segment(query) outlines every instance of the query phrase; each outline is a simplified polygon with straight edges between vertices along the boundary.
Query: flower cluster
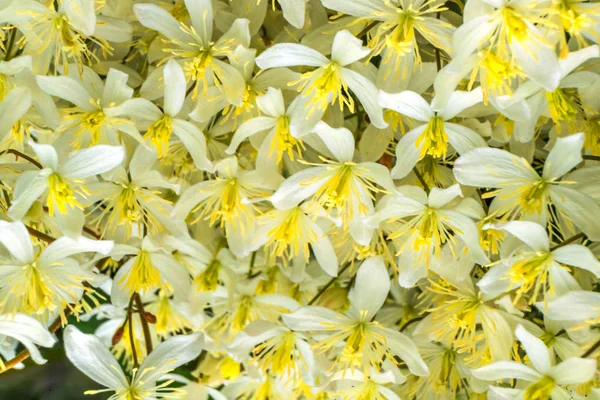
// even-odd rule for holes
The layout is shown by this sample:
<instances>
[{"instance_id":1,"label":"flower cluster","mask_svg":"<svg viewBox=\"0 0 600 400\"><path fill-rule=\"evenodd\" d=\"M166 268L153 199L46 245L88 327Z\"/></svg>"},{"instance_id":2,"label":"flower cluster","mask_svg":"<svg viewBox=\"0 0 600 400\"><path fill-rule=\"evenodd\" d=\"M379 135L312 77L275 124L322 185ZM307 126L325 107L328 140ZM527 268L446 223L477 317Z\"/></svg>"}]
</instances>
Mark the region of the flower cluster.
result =
<instances>
[{"instance_id":1,"label":"flower cluster","mask_svg":"<svg viewBox=\"0 0 600 400\"><path fill-rule=\"evenodd\" d=\"M600 32L600 2L583 0L8 0L1 3L0 94L0 373L22 366L25 359L43 363L44 349L62 339L69 361L104 388L85 393L105 393L110 400L194 399L271 400L526 399L600 399L600 284ZM93 335L80 332L82 320L97 327Z\"/></svg>"}]
</instances>

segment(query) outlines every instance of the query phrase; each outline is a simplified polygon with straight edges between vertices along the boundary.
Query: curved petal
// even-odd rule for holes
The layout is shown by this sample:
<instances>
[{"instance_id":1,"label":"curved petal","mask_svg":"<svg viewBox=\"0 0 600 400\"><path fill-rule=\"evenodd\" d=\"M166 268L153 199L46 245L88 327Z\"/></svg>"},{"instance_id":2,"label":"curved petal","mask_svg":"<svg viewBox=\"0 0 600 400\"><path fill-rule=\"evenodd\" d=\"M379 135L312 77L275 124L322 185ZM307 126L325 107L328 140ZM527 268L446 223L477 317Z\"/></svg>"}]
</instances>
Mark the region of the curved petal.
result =
<instances>
[{"instance_id":1,"label":"curved petal","mask_svg":"<svg viewBox=\"0 0 600 400\"><path fill-rule=\"evenodd\" d=\"M378 101L378 92L377 88L369 79L358 73L347 68L342 68L342 75L344 80L350 89L357 98L365 110L372 124L378 128L382 129L388 126L383 117L383 110Z\"/></svg>"},{"instance_id":2,"label":"curved petal","mask_svg":"<svg viewBox=\"0 0 600 400\"><path fill-rule=\"evenodd\" d=\"M490 381L495 381L505 379L521 379L532 382L542 379L542 375L529 367L513 361L499 361L471 371L473 376L479 379Z\"/></svg>"},{"instance_id":3,"label":"curved petal","mask_svg":"<svg viewBox=\"0 0 600 400\"><path fill-rule=\"evenodd\" d=\"M510 233L536 251L548 251L550 246L549 243L548 235L545 228L538 223L527 221L511 221L506 223L490 224L485 225L484 229L504 230Z\"/></svg>"},{"instance_id":4,"label":"curved petal","mask_svg":"<svg viewBox=\"0 0 600 400\"><path fill-rule=\"evenodd\" d=\"M458 124L446 122L444 124L444 128L448 136L448 141L457 152L461 155L468 153L468 152L477 148L487 147L487 143L481 136L471 129Z\"/></svg>"},{"instance_id":5,"label":"curved petal","mask_svg":"<svg viewBox=\"0 0 600 400\"><path fill-rule=\"evenodd\" d=\"M556 366L550 369L549 375L554 378L558 385L565 385L582 384L591 381L594 377L597 367L597 363L596 359L582 358L574 357L565 360Z\"/></svg>"},{"instance_id":6,"label":"curved petal","mask_svg":"<svg viewBox=\"0 0 600 400\"><path fill-rule=\"evenodd\" d=\"M560 178L576 166L583 161L581 154L584 143L584 133L578 133L569 136L557 139L544 164L543 172L542 176L546 179L553 179Z\"/></svg>"},{"instance_id":7,"label":"curved petal","mask_svg":"<svg viewBox=\"0 0 600 400\"><path fill-rule=\"evenodd\" d=\"M190 154L197 168L210 172L214 172L214 165L208 160L207 151L206 139L204 135L196 126L189 122L175 118L172 122L173 133L180 139Z\"/></svg>"},{"instance_id":8,"label":"curved petal","mask_svg":"<svg viewBox=\"0 0 600 400\"><path fill-rule=\"evenodd\" d=\"M362 46L362 40L358 39L347 30L343 30L336 33L333 41L331 59L343 66L353 63L367 56L371 51L371 49Z\"/></svg>"},{"instance_id":9,"label":"curved petal","mask_svg":"<svg viewBox=\"0 0 600 400\"><path fill-rule=\"evenodd\" d=\"M125 148L121 146L98 145L74 152L60 168L59 171L61 175L67 178L86 178L104 173L111 170L121 164L125 156Z\"/></svg>"},{"instance_id":10,"label":"curved petal","mask_svg":"<svg viewBox=\"0 0 600 400\"><path fill-rule=\"evenodd\" d=\"M352 309L366 321L370 321L379 310L387 298L390 288L390 278L381 256L377 256L368 258L362 263L357 272L355 285L348 295Z\"/></svg>"},{"instance_id":11,"label":"curved petal","mask_svg":"<svg viewBox=\"0 0 600 400\"><path fill-rule=\"evenodd\" d=\"M590 271L598 278L600 278L600 263L598 260L589 248L585 246L577 244L569 244L552 251L552 255L555 261L568 265L573 266Z\"/></svg>"},{"instance_id":12,"label":"curved petal","mask_svg":"<svg viewBox=\"0 0 600 400\"><path fill-rule=\"evenodd\" d=\"M396 146L396 163L391 172L392 179L400 179L406 177L412 170L420 159L422 143L418 146L417 141L418 137L424 132L428 125L422 125L416 128L415 128L403 136L402 137Z\"/></svg>"},{"instance_id":13,"label":"curved petal","mask_svg":"<svg viewBox=\"0 0 600 400\"><path fill-rule=\"evenodd\" d=\"M345 320L347 320L347 318L336 312L327 308L314 306L309 306L307 307L303 307L290 314L284 314L281 316L287 327L295 331L320 331L327 330L331 325L336 326Z\"/></svg>"},{"instance_id":14,"label":"curved petal","mask_svg":"<svg viewBox=\"0 0 600 400\"><path fill-rule=\"evenodd\" d=\"M378 100L379 105L384 108L393 110L401 114L416 120L418 121L427 122L435 116L435 115L430 105L424 100L422 96L412 91L407 90L399 93L391 94L380 90Z\"/></svg>"},{"instance_id":15,"label":"curved petal","mask_svg":"<svg viewBox=\"0 0 600 400\"><path fill-rule=\"evenodd\" d=\"M515 330L515 334L517 338L521 343L525 350L529 359L537 371L543 375L547 375L551 368L550 353L544 342L543 342L535 336L528 332L520 323Z\"/></svg>"},{"instance_id":16,"label":"curved petal","mask_svg":"<svg viewBox=\"0 0 600 400\"><path fill-rule=\"evenodd\" d=\"M256 64L262 69L267 69L277 67L307 66L319 67L330 62L328 59L320 53L304 45L289 43L276 44L270 47L256 58Z\"/></svg>"},{"instance_id":17,"label":"curved petal","mask_svg":"<svg viewBox=\"0 0 600 400\"><path fill-rule=\"evenodd\" d=\"M163 71L164 87L164 114L174 117L178 114L182 107L186 96L186 81L183 70L179 63L172 59L167 62L167 63Z\"/></svg>"}]
</instances>

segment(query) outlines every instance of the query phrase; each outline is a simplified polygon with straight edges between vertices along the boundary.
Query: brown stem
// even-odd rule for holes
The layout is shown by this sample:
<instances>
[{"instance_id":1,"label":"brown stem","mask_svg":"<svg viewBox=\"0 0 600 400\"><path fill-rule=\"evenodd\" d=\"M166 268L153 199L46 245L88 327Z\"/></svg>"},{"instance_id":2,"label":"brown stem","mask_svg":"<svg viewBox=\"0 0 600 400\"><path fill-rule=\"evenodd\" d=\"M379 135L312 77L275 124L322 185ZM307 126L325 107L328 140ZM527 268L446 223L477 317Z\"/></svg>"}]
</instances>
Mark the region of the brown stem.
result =
<instances>
[{"instance_id":1,"label":"brown stem","mask_svg":"<svg viewBox=\"0 0 600 400\"><path fill-rule=\"evenodd\" d=\"M581 157L585 160L587 160L600 161L600 156L590 155L584 155Z\"/></svg>"},{"instance_id":2,"label":"brown stem","mask_svg":"<svg viewBox=\"0 0 600 400\"><path fill-rule=\"evenodd\" d=\"M371 21L366 27L361 30L357 36L359 38L361 38L366 34L373 28L376 26L379 21Z\"/></svg>"},{"instance_id":3,"label":"brown stem","mask_svg":"<svg viewBox=\"0 0 600 400\"><path fill-rule=\"evenodd\" d=\"M12 59L12 50L14 46L15 40L16 38L17 28L13 26L12 31L11 29L10 35L8 39L8 43L6 49L4 57L4 61L8 61Z\"/></svg>"},{"instance_id":4,"label":"brown stem","mask_svg":"<svg viewBox=\"0 0 600 400\"><path fill-rule=\"evenodd\" d=\"M580 357L585 358L591 355L599 348L600 348L600 340L599 340L589 349Z\"/></svg>"},{"instance_id":5,"label":"brown stem","mask_svg":"<svg viewBox=\"0 0 600 400\"><path fill-rule=\"evenodd\" d=\"M48 243L53 243L56 239L46 234L28 226L26 226L27 229L29 234Z\"/></svg>"},{"instance_id":6,"label":"brown stem","mask_svg":"<svg viewBox=\"0 0 600 400\"><path fill-rule=\"evenodd\" d=\"M22 158L26 160L40 169L43 169L43 167L38 161L27 155L17 150L13 149L9 149L2 152L0 152L0 155L5 154L12 154L16 156L18 158Z\"/></svg>"},{"instance_id":7,"label":"brown stem","mask_svg":"<svg viewBox=\"0 0 600 400\"><path fill-rule=\"evenodd\" d=\"M133 296L140 318L143 330L144 336L147 355L148 355L152 352L153 348L151 336L148 322L145 317L145 312L141 298L139 294L135 293Z\"/></svg>"},{"instance_id":8,"label":"brown stem","mask_svg":"<svg viewBox=\"0 0 600 400\"><path fill-rule=\"evenodd\" d=\"M401 332L403 332L406 328L414 323L418 322L424 319L426 317L422 316L424 317L418 317L410 320L402 326L399 330Z\"/></svg>"},{"instance_id":9,"label":"brown stem","mask_svg":"<svg viewBox=\"0 0 600 400\"><path fill-rule=\"evenodd\" d=\"M338 272L338 276L336 277L331 278L327 283L308 303L308 305L312 305L332 284L350 267L351 263L349 262Z\"/></svg>"},{"instance_id":10,"label":"brown stem","mask_svg":"<svg viewBox=\"0 0 600 400\"><path fill-rule=\"evenodd\" d=\"M30 352L26 349L24 349L13 358L7 361L4 365L4 369L0 369L0 374L1 374L15 367L22 362L26 360L30 357ZM54 333L62 326L62 316L59 316L48 328L49 332ZM67 307L63 312L64 318L68 317L71 312L71 308Z\"/></svg>"},{"instance_id":11,"label":"brown stem","mask_svg":"<svg viewBox=\"0 0 600 400\"><path fill-rule=\"evenodd\" d=\"M585 234L583 233L579 233L577 234L550 248L550 251L553 251L564 246L574 242L575 241L585 238Z\"/></svg>"},{"instance_id":12,"label":"brown stem","mask_svg":"<svg viewBox=\"0 0 600 400\"><path fill-rule=\"evenodd\" d=\"M132 352L132 355L134 363L134 367L137 368L139 367L139 363L136 350L133 326L133 305L135 293L130 299L127 311L126 322L128 322L129 334L130 343Z\"/></svg>"},{"instance_id":13,"label":"brown stem","mask_svg":"<svg viewBox=\"0 0 600 400\"><path fill-rule=\"evenodd\" d=\"M415 166L413 169L414 174L417 176L417 177L419 181L423 187L427 194L428 193L429 195L430 189L429 187L422 176L419 172Z\"/></svg>"}]
</instances>

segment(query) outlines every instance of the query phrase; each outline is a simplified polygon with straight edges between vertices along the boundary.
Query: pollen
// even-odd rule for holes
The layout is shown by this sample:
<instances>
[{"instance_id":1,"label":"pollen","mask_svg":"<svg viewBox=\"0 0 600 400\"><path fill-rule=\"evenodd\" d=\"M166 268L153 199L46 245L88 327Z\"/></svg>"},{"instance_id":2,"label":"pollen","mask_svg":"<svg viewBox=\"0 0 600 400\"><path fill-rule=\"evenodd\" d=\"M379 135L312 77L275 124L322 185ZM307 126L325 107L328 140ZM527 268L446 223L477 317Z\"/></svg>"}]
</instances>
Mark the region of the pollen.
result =
<instances>
[{"instance_id":1,"label":"pollen","mask_svg":"<svg viewBox=\"0 0 600 400\"><path fill-rule=\"evenodd\" d=\"M144 136L144 138L149 140L152 145L156 148L159 158L161 158L168 152L169 148L169 142L172 132L172 117L165 114L161 117L150 126Z\"/></svg>"},{"instance_id":2,"label":"pollen","mask_svg":"<svg viewBox=\"0 0 600 400\"><path fill-rule=\"evenodd\" d=\"M334 105L337 101L342 112L346 106L352 112L354 112L354 101L344 80L341 74L343 68L337 63L332 61L326 65L313 71L302 74L300 81L289 83L289 87L299 84L298 91L304 91L303 96L310 98L310 102L306 105L309 109L308 113L309 115L317 108L325 111L329 105Z\"/></svg>"},{"instance_id":3,"label":"pollen","mask_svg":"<svg viewBox=\"0 0 600 400\"><path fill-rule=\"evenodd\" d=\"M560 122L569 122L574 120L577 116L579 108L575 99L574 100L575 92L559 88L552 92L546 92L546 96L552 119L556 124L557 129L560 133Z\"/></svg>"},{"instance_id":4,"label":"pollen","mask_svg":"<svg viewBox=\"0 0 600 400\"><path fill-rule=\"evenodd\" d=\"M431 155L432 157L445 159L448 146L448 137L444 129L444 121L439 117L433 117L428 123L423 133L416 139L416 147L422 146L420 156L422 158L426 155Z\"/></svg>"},{"instance_id":5,"label":"pollen","mask_svg":"<svg viewBox=\"0 0 600 400\"><path fill-rule=\"evenodd\" d=\"M152 261L148 252L144 251L140 251L133 263L133 265L128 273L124 276L121 279L118 283L123 286L131 293L142 291L153 288L159 288L161 281L160 271L154 266Z\"/></svg>"},{"instance_id":6,"label":"pollen","mask_svg":"<svg viewBox=\"0 0 600 400\"><path fill-rule=\"evenodd\" d=\"M542 379L529 386L525 391L523 395L524 400L542 400L549 399L553 390L555 389L556 383L553 378L545 375Z\"/></svg>"},{"instance_id":7,"label":"pollen","mask_svg":"<svg viewBox=\"0 0 600 400\"><path fill-rule=\"evenodd\" d=\"M287 154L290 160L294 161L296 153L301 158L304 147L302 140L294 138L291 134L290 129L290 119L286 116L280 116L276 122L275 132L271 141L269 155L270 157L274 152L276 155L276 160L278 164L281 163L284 154Z\"/></svg>"},{"instance_id":8,"label":"pollen","mask_svg":"<svg viewBox=\"0 0 600 400\"><path fill-rule=\"evenodd\" d=\"M68 208L78 208L83 210L83 207L77 200L76 194L85 197L90 194L85 187L81 185L79 185L75 188L65 179L53 172L48 178L48 195L46 204L50 215L53 216L56 209L62 214L66 213ZM79 183L74 181L75 185Z\"/></svg>"}]
</instances>

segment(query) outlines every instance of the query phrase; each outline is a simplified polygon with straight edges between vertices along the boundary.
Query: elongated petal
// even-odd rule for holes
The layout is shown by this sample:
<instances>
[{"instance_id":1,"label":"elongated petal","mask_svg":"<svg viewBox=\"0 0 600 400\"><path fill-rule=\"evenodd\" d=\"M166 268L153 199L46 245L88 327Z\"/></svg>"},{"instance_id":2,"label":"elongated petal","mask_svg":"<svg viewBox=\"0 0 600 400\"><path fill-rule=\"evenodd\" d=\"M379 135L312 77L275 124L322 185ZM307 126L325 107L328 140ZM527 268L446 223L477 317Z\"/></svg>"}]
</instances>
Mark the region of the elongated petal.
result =
<instances>
[{"instance_id":1,"label":"elongated petal","mask_svg":"<svg viewBox=\"0 0 600 400\"><path fill-rule=\"evenodd\" d=\"M400 179L406 177L412 170L421 157L420 155L423 144L417 145L417 140L421 134L425 131L427 125L422 125L410 131L402 137L396 146L396 163L391 172L392 179Z\"/></svg>"},{"instance_id":2,"label":"elongated petal","mask_svg":"<svg viewBox=\"0 0 600 400\"><path fill-rule=\"evenodd\" d=\"M257 97L256 101L258 106L260 110L268 116L275 118L285 115L285 105L283 95L281 89L276 89L270 86L267 91L264 95Z\"/></svg>"},{"instance_id":3,"label":"elongated petal","mask_svg":"<svg viewBox=\"0 0 600 400\"><path fill-rule=\"evenodd\" d=\"M600 205L593 199L587 195L571 188L560 185L552 185L549 189L550 198L557 209L566 216L592 240L596 241L600 239L600 220L595 218L589 218L590 215L599 215L600 211Z\"/></svg>"},{"instance_id":4,"label":"elongated petal","mask_svg":"<svg viewBox=\"0 0 600 400\"><path fill-rule=\"evenodd\" d=\"M121 164L125 156L125 148L121 146L116 146L98 145L92 147L74 152L64 164L60 168L61 175L68 178L86 178L92 176L98 175L111 170Z\"/></svg>"},{"instance_id":5,"label":"elongated petal","mask_svg":"<svg viewBox=\"0 0 600 400\"><path fill-rule=\"evenodd\" d=\"M96 336L82 333L75 327L69 324L64 332L65 349L68 358L75 366L90 378L102 385L112 389L123 389L127 387L128 382L119 364L112 354Z\"/></svg>"},{"instance_id":6,"label":"elongated petal","mask_svg":"<svg viewBox=\"0 0 600 400\"><path fill-rule=\"evenodd\" d=\"M75 254L86 252L96 252L106 256L111 251L114 245L114 241L97 240L93 240L81 237L75 239L65 236L63 236L50 244L39 257L39 261L47 265Z\"/></svg>"},{"instance_id":7,"label":"elongated petal","mask_svg":"<svg viewBox=\"0 0 600 400\"><path fill-rule=\"evenodd\" d=\"M504 230L510 233L536 251L549 251L549 242L548 235L544 227L534 222L524 221L512 221L507 223L489 224L483 227L486 229Z\"/></svg>"},{"instance_id":8,"label":"elongated petal","mask_svg":"<svg viewBox=\"0 0 600 400\"><path fill-rule=\"evenodd\" d=\"M55 171L58 169L58 156L56 151L53 146L46 144L38 144L31 140L30 139L29 144L36 155L41 165L45 168L49 168Z\"/></svg>"},{"instance_id":9,"label":"elongated petal","mask_svg":"<svg viewBox=\"0 0 600 400\"><path fill-rule=\"evenodd\" d=\"M527 77L541 86L547 91L552 92L558 87L561 77L558 60L554 48L546 45L537 43L534 51L532 51L521 44L518 40L514 40L511 44L512 53L518 64L525 73Z\"/></svg>"},{"instance_id":10,"label":"elongated petal","mask_svg":"<svg viewBox=\"0 0 600 400\"><path fill-rule=\"evenodd\" d=\"M191 38L183 32L178 21L170 14L165 10L155 4L143 3L139 4L134 4L133 9L135 15L141 24L148 28L152 29L159 32L169 39L173 39L186 44Z\"/></svg>"},{"instance_id":11,"label":"elongated petal","mask_svg":"<svg viewBox=\"0 0 600 400\"><path fill-rule=\"evenodd\" d=\"M362 46L362 41L354 36L347 30L343 30L336 33L333 43L331 59L337 62L342 66L350 64L368 55L371 51L370 49Z\"/></svg>"},{"instance_id":12,"label":"elongated petal","mask_svg":"<svg viewBox=\"0 0 600 400\"><path fill-rule=\"evenodd\" d=\"M369 79L358 73L347 68L342 68L342 75L346 83L350 89L358 99L365 110L372 124L378 128L383 129L388 126L383 117L383 110L378 101L378 91L376 87Z\"/></svg>"},{"instance_id":13,"label":"elongated petal","mask_svg":"<svg viewBox=\"0 0 600 400\"><path fill-rule=\"evenodd\" d=\"M283 314L282 318L287 327L295 331L318 331L327 330L332 324L336 325L347 319L340 314L327 308L314 306L307 306L299 309L293 313L289 314Z\"/></svg>"},{"instance_id":14,"label":"elongated petal","mask_svg":"<svg viewBox=\"0 0 600 400\"><path fill-rule=\"evenodd\" d=\"M277 67L308 66L319 67L329 62L327 58L320 53L304 45L287 43L273 45L256 58L256 64L262 69L267 69Z\"/></svg>"},{"instance_id":15,"label":"elongated petal","mask_svg":"<svg viewBox=\"0 0 600 400\"><path fill-rule=\"evenodd\" d=\"M434 113L429 104L418 94L411 91L407 90L399 93L392 94L381 91L379 93L378 104L384 108L393 110L401 114L419 121L427 122L434 117Z\"/></svg>"},{"instance_id":16,"label":"elongated petal","mask_svg":"<svg viewBox=\"0 0 600 400\"><path fill-rule=\"evenodd\" d=\"M293 26L298 29L301 29L304 25L305 21L306 5L306 0L281 0L279 3L282 9L283 15L286 21L287 21Z\"/></svg>"},{"instance_id":17,"label":"elongated petal","mask_svg":"<svg viewBox=\"0 0 600 400\"><path fill-rule=\"evenodd\" d=\"M0 103L0 138L10 131L13 126L23 117L30 108L32 104L32 91L28 88L22 87L18 87L9 92ZM41 96L35 96L39 99Z\"/></svg>"},{"instance_id":18,"label":"elongated petal","mask_svg":"<svg viewBox=\"0 0 600 400\"><path fill-rule=\"evenodd\" d=\"M94 32L96 24L95 1L93 0L63 0L62 6L70 24L86 36L92 35Z\"/></svg>"},{"instance_id":19,"label":"elongated petal","mask_svg":"<svg viewBox=\"0 0 600 400\"><path fill-rule=\"evenodd\" d=\"M322 2L325 7L339 12L344 14L351 15L355 17L375 17L374 12L378 11L383 13L390 10L386 6L384 1L374 0L356 0L352 1L340 0L323 0Z\"/></svg>"},{"instance_id":20,"label":"elongated petal","mask_svg":"<svg viewBox=\"0 0 600 400\"><path fill-rule=\"evenodd\" d=\"M65 76L37 76L37 82L39 86L44 92L68 101L80 108L87 111L91 111L95 109L94 104L90 95L80 83L69 77Z\"/></svg>"},{"instance_id":21,"label":"elongated petal","mask_svg":"<svg viewBox=\"0 0 600 400\"><path fill-rule=\"evenodd\" d=\"M208 160L207 155L206 139L204 135L196 126L189 122L179 119L174 119L172 123L173 129L173 133L177 135L188 151L193 160L196 167L202 170L213 172L214 170L214 165Z\"/></svg>"},{"instance_id":22,"label":"elongated petal","mask_svg":"<svg viewBox=\"0 0 600 400\"><path fill-rule=\"evenodd\" d=\"M488 381L495 381L505 379L522 379L528 381L536 381L542 378L542 375L531 368L522 364L512 361L499 361L471 371L474 377Z\"/></svg>"},{"instance_id":23,"label":"elongated petal","mask_svg":"<svg viewBox=\"0 0 600 400\"><path fill-rule=\"evenodd\" d=\"M253 135L260 132L271 129L275 126L276 122L275 118L263 116L265 117L259 117L253 118L241 124L234 134L232 138L229 146L226 151L229 154L234 154L239 146L244 140Z\"/></svg>"},{"instance_id":24,"label":"elongated petal","mask_svg":"<svg viewBox=\"0 0 600 400\"><path fill-rule=\"evenodd\" d=\"M212 4L211 0L185 0L186 8L189 12L192 25L200 36L205 45L211 41L213 32L213 21L214 17Z\"/></svg>"},{"instance_id":25,"label":"elongated petal","mask_svg":"<svg viewBox=\"0 0 600 400\"><path fill-rule=\"evenodd\" d=\"M348 295L352 308L358 314L366 312L364 318L367 322L378 312L388 295L390 287L390 279L382 257L377 256L366 259L361 265L357 273L355 285Z\"/></svg>"},{"instance_id":26,"label":"elongated petal","mask_svg":"<svg viewBox=\"0 0 600 400\"><path fill-rule=\"evenodd\" d=\"M477 148L463 155L456 160L453 171L459 183L469 186L482 187L501 188L509 184L515 185L521 183L525 184L537 181L540 177L524 158L516 156L506 151L493 148Z\"/></svg>"},{"instance_id":27,"label":"elongated petal","mask_svg":"<svg viewBox=\"0 0 600 400\"><path fill-rule=\"evenodd\" d=\"M46 347L51 347L57 342L52 335L39 321L27 315L18 313L14 315L0 315L0 336L6 336L14 338L23 344L27 349L31 355L32 359L38 364L43 364L47 361L41 355L36 345Z\"/></svg>"},{"instance_id":28,"label":"elongated petal","mask_svg":"<svg viewBox=\"0 0 600 400\"><path fill-rule=\"evenodd\" d=\"M35 175L35 176L30 182L28 186L20 193L18 197L13 199L11 206L8 211L9 216L14 220L21 220L27 213L35 201L47 191L48 187L48 177L52 170L44 169Z\"/></svg>"},{"instance_id":29,"label":"elongated petal","mask_svg":"<svg viewBox=\"0 0 600 400\"><path fill-rule=\"evenodd\" d=\"M595 359L573 357L565 360L556 366L550 369L549 375L554 378L558 385L563 385L582 384L592 380L596 372L597 362Z\"/></svg>"},{"instance_id":30,"label":"elongated petal","mask_svg":"<svg viewBox=\"0 0 600 400\"><path fill-rule=\"evenodd\" d=\"M448 136L448 141L460 155L466 154L468 152L477 148L487 147L487 143L480 135L471 129L458 124L446 122L444 124L444 128Z\"/></svg>"},{"instance_id":31,"label":"elongated petal","mask_svg":"<svg viewBox=\"0 0 600 400\"><path fill-rule=\"evenodd\" d=\"M396 354L405 362L412 373L418 376L427 376L429 373L429 369L421 357L417 347L413 341L402 333L389 329L383 328L379 330L385 335L388 347L392 352Z\"/></svg>"},{"instance_id":32,"label":"elongated petal","mask_svg":"<svg viewBox=\"0 0 600 400\"><path fill-rule=\"evenodd\" d=\"M319 136L329 150L339 162L348 162L353 160L355 142L352 134L347 128L333 128L324 122L320 121L313 129L315 133Z\"/></svg>"},{"instance_id":33,"label":"elongated petal","mask_svg":"<svg viewBox=\"0 0 600 400\"><path fill-rule=\"evenodd\" d=\"M15 222L11 223L4 221L0 221L0 241L16 260L24 264L28 264L32 262L34 258L33 248L29 234L25 226L22 222Z\"/></svg>"},{"instance_id":34,"label":"elongated petal","mask_svg":"<svg viewBox=\"0 0 600 400\"><path fill-rule=\"evenodd\" d=\"M301 171L286 179L271 197L271 200L274 206L279 209L288 209L296 206L301 202L314 194L332 177L335 172L330 170L326 167L313 167Z\"/></svg>"},{"instance_id":35,"label":"elongated petal","mask_svg":"<svg viewBox=\"0 0 600 400\"><path fill-rule=\"evenodd\" d=\"M537 371L545 376L549 372L551 367L549 350L543 342L535 336L528 332L522 325L518 325L515 331L515 334L517 338L521 343L525 350L529 359Z\"/></svg>"},{"instance_id":36,"label":"elongated petal","mask_svg":"<svg viewBox=\"0 0 600 400\"><path fill-rule=\"evenodd\" d=\"M468 92L460 91L456 91L451 94L447 103L443 109L439 110L439 115L445 120L450 120L464 110L477 104L483 102L483 94L480 86L477 88Z\"/></svg>"},{"instance_id":37,"label":"elongated petal","mask_svg":"<svg viewBox=\"0 0 600 400\"><path fill-rule=\"evenodd\" d=\"M554 260L564 264L578 267L592 272L596 277L600 278L600 263L589 248L585 246L577 244L568 244L570 245L563 246L553 251L552 254Z\"/></svg>"},{"instance_id":38,"label":"elongated petal","mask_svg":"<svg viewBox=\"0 0 600 400\"><path fill-rule=\"evenodd\" d=\"M179 64L175 60L171 59L167 63L163 71L164 85L165 90L164 95L164 110L165 114L174 117L178 114L182 107L185 100L186 88L186 81L183 70Z\"/></svg>"},{"instance_id":39,"label":"elongated petal","mask_svg":"<svg viewBox=\"0 0 600 400\"><path fill-rule=\"evenodd\" d=\"M581 154L584 142L584 133L578 133L570 136L557 139L544 164L543 177L547 179L551 179L560 178L576 166L583 161Z\"/></svg>"}]
</instances>

